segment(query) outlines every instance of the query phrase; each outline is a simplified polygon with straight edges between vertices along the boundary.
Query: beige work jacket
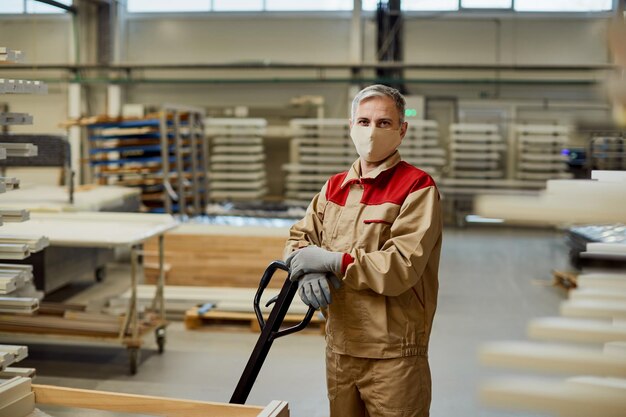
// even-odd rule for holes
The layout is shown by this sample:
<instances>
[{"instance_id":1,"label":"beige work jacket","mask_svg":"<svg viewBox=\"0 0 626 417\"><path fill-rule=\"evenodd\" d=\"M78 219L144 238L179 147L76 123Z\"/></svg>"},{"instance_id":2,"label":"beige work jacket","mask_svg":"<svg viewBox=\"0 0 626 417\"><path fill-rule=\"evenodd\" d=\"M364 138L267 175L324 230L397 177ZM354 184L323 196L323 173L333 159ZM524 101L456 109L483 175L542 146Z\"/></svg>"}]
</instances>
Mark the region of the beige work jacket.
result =
<instances>
[{"instance_id":1,"label":"beige work jacket","mask_svg":"<svg viewBox=\"0 0 626 417\"><path fill-rule=\"evenodd\" d=\"M305 217L291 228L285 251L285 255L299 248L314 244L327 250L348 253L352 258L342 277L343 285L337 290L332 287L332 302L325 311L327 345L336 353L365 358L391 358L427 354L429 338L437 302L438 282L438 268L442 238L442 220L438 191L433 180L428 174L401 160L397 151L375 170L360 179L360 160L356 161L348 171L332 176L308 207Z\"/></svg>"}]
</instances>

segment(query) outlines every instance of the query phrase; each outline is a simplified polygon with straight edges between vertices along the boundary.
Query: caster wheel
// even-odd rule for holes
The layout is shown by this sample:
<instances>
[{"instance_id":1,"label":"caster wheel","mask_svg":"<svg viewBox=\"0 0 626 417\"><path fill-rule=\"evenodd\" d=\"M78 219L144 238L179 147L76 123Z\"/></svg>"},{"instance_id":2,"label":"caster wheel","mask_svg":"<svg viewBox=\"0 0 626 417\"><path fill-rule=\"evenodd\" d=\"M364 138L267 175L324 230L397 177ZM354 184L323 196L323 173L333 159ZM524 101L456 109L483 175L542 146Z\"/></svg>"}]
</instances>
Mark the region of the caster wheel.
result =
<instances>
[{"instance_id":1,"label":"caster wheel","mask_svg":"<svg viewBox=\"0 0 626 417\"><path fill-rule=\"evenodd\" d=\"M129 351L129 370L131 375L135 375L137 373L140 355L140 350L137 348L130 348Z\"/></svg>"},{"instance_id":2,"label":"caster wheel","mask_svg":"<svg viewBox=\"0 0 626 417\"><path fill-rule=\"evenodd\" d=\"M160 328L155 331L156 341L158 348L158 353L161 354L165 351L166 335L165 328Z\"/></svg>"}]
</instances>

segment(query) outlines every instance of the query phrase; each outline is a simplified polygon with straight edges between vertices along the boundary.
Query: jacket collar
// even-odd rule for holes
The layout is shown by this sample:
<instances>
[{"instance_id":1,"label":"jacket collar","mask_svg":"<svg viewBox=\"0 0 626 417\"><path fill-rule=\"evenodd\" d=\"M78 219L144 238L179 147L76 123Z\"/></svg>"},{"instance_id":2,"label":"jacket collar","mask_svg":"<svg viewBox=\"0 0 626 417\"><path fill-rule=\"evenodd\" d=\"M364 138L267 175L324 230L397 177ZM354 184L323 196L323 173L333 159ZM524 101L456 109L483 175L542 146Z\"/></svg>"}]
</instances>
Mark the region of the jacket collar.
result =
<instances>
[{"instance_id":1,"label":"jacket collar","mask_svg":"<svg viewBox=\"0 0 626 417\"><path fill-rule=\"evenodd\" d=\"M379 176L383 172L395 167L401 160L399 152L397 150L377 167L366 175L362 177L362 179L366 179L373 180ZM342 183L340 188L344 188L345 186L358 181L361 179L361 169L360 159L359 157L352 165Z\"/></svg>"}]
</instances>

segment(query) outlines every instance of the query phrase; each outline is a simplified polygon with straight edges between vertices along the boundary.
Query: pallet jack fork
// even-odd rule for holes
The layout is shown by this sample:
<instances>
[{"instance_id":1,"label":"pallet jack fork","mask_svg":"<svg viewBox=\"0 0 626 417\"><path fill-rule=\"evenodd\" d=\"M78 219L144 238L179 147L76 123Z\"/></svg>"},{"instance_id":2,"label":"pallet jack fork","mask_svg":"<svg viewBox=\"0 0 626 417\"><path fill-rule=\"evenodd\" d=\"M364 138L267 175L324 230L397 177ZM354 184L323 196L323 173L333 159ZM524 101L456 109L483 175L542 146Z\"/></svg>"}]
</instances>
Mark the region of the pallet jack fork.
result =
<instances>
[{"instance_id":1,"label":"pallet jack fork","mask_svg":"<svg viewBox=\"0 0 626 417\"><path fill-rule=\"evenodd\" d=\"M302 321L297 325L284 329L280 328L298 288L298 283L290 280L288 275L279 294L267 302L266 307L275 302L266 323L259 305L263 292L268 285L277 269L281 269L290 272L284 262L274 261L265 270L254 298L254 310L261 329L261 333L241 377L229 402L233 404L244 404L252 388L275 339L300 331L308 325L315 311L313 307L309 308Z\"/></svg>"}]
</instances>

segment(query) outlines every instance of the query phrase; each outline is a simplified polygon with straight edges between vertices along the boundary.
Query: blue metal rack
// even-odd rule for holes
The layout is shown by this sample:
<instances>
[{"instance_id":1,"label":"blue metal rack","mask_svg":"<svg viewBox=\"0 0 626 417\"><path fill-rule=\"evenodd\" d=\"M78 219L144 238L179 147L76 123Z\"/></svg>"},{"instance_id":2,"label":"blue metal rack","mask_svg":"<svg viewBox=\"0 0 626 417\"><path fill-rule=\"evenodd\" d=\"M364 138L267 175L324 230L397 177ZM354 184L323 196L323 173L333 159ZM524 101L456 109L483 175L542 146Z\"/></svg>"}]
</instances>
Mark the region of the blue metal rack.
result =
<instances>
[{"instance_id":1,"label":"blue metal rack","mask_svg":"<svg viewBox=\"0 0 626 417\"><path fill-rule=\"evenodd\" d=\"M169 105L163 107L158 118L92 124L88 126L89 164L98 183L105 184L141 187L142 191L143 211L148 212L193 215L202 214L208 201L208 145L205 138L203 122L204 112L200 109Z\"/></svg>"}]
</instances>

